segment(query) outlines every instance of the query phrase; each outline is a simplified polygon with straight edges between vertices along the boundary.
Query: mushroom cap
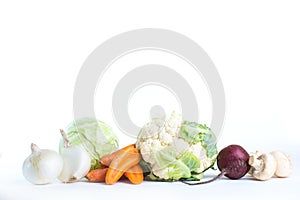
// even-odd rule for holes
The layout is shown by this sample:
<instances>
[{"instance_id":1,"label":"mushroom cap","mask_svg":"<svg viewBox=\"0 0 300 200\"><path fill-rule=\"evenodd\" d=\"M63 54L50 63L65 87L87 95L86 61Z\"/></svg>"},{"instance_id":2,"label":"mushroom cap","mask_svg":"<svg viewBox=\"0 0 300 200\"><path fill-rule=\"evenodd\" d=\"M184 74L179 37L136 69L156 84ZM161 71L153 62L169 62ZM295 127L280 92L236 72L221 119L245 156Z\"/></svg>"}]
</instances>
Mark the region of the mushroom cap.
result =
<instances>
[{"instance_id":1,"label":"mushroom cap","mask_svg":"<svg viewBox=\"0 0 300 200\"><path fill-rule=\"evenodd\" d=\"M276 160L277 164L277 168L275 172L275 175L280 178L287 177L289 176L292 170L292 166L290 158L288 155L282 152L277 150L272 152L271 153Z\"/></svg>"},{"instance_id":2,"label":"mushroom cap","mask_svg":"<svg viewBox=\"0 0 300 200\"><path fill-rule=\"evenodd\" d=\"M255 167L252 173L253 177L254 177L259 180L267 180L271 178L274 174L276 170L277 166L277 164L276 160L273 156L272 154L266 153L268 154L264 154L260 155L257 159L259 163L260 161L260 167Z\"/></svg>"}]
</instances>

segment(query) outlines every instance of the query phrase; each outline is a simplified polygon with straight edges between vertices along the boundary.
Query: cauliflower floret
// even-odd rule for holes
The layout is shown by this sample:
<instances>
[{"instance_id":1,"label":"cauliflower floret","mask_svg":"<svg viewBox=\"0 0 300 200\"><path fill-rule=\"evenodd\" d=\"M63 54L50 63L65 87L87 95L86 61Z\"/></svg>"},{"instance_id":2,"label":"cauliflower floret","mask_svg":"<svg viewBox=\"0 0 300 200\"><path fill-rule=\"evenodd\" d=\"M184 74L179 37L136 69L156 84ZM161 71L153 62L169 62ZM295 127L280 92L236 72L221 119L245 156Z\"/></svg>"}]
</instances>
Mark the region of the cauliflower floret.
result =
<instances>
[{"instance_id":1,"label":"cauliflower floret","mask_svg":"<svg viewBox=\"0 0 300 200\"><path fill-rule=\"evenodd\" d=\"M143 155L143 159L147 162L150 162L152 159L151 149L151 145L150 145L146 143L144 143L143 148L140 149L140 153Z\"/></svg>"},{"instance_id":2,"label":"cauliflower floret","mask_svg":"<svg viewBox=\"0 0 300 200\"><path fill-rule=\"evenodd\" d=\"M154 158L153 157L153 151L158 151L163 148L160 143L159 140L156 140L150 139L142 143L142 148L140 148L141 154L143 155L143 159L147 162L151 162Z\"/></svg>"},{"instance_id":3,"label":"cauliflower floret","mask_svg":"<svg viewBox=\"0 0 300 200\"><path fill-rule=\"evenodd\" d=\"M207 156L207 152L203 147L201 144L202 143L198 143L193 145L189 148L190 153L191 152L201 160L200 167L195 171L199 173L211 166L213 163L213 161L209 158Z\"/></svg>"},{"instance_id":4,"label":"cauliflower floret","mask_svg":"<svg viewBox=\"0 0 300 200\"><path fill-rule=\"evenodd\" d=\"M205 158L206 156L205 157L206 153L206 150L202 147L201 143L198 143L194 144L190 146L189 151L193 153L193 154L199 158Z\"/></svg>"},{"instance_id":5,"label":"cauliflower floret","mask_svg":"<svg viewBox=\"0 0 300 200\"><path fill-rule=\"evenodd\" d=\"M162 146L166 146L170 144L175 136L177 136L180 129L180 126L182 122L182 119L180 115L178 116L174 114L172 114L169 119L164 118L162 119L157 118L153 119L152 120L152 121L146 124L141 130L136 144L138 148L142 147L144 142L150 140L157 140Z\"/></svg>"},{"instance_id":6,"label":"cauliflower floret","mask_svg":"<svg viewBox=\"0 0 300 200\"><path fill-rule=\"evenodd\" d=\"M153 170L153 174L158 177L162 179L166 179L165 180L169 179L168 172L169 171L168 168L164 168L166 169Z\"/></svg>"},{"instance_id":7,"label":"cauliflower floret","mask_svg":"<svg viewBox=\"0 0 300 200\"><path fill-rule=\"evenodd\" d=\"M159 134L159 141L164 145L168 145L172 142L173 138L172 138L171 134L169 134L166 130L162 130Z\"/></svg>"},{"instance_id":8,"label":"cauliflower floret","mask_svg":"<svg viewBox=\"0 0 300 200\"><path fill-rule=\"evenodd\" d=\"M197 144L192 145L189 150L191 152L197 157L199 158L200 161L201 159L200 167L195 171L200 172L201 172L205 169L203 165L203 162L206 158L206 151L201 145L201 143L197 143Z\"/></svg>"},{"instance_id":9,"label":"cauliflower floret","mask_svg":"<svg viewBox=\"0 0 300 200\"><path fill-rule=\"evenodd\" d=\"M167 179L165 180L169 179L168 172L168 168L162 168L156 164L153 164L152 167L152 173L156 176L161 178L162 179Z\"/></svg>"},{"instance_id":10,"label":"cauliflower floret","mask_svg":"<svg viewBox=\"0 0 300 200\"><path fill-rule=\"evenodd\" d=\"M174 148L176 156L178 156L190 148L190 145L185 141L181 138L175 138L173 141L172 145Z\"/></svg>"}]
</instances>

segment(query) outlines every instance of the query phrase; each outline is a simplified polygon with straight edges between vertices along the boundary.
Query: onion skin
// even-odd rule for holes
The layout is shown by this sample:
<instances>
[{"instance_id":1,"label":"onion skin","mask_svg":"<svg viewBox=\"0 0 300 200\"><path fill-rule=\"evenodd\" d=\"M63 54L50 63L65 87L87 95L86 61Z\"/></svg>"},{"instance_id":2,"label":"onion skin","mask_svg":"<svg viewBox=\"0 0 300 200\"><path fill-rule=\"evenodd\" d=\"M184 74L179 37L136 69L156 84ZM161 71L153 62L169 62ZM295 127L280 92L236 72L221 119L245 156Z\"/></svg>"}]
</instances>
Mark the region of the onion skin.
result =
<instances>
[{"instance_id":1,"label":"onion skin","mask_svg":"<svg viewBox=\"0 0 300 200\"><path fill-rule=\"evenodd\" d=\"M60 155L56 152L52 150L46 149L39 149L35 144L31 144L32 153L26 158L23 164L22 169L23 175L27 181L31 182L30 183L39 185L46 184L53 182L61 172L63 167L63 161Z\"/></svg>"},{"instance_id":2,"label":"onion skin","mask_svg":"<svg viewBox=\"0 0 300 200\"><path fill-rule=\"evenodd\" d=\"M63 161L63 168L58 178L61 182L66 183L73 182L78 180L84 177L89 171L91 166L89 154L84 150L78 147L74 146L75 147L68 147L63 149L61 154Z\"/></svg>"},{"instance_id":3,"label":"onion skin","mask_svg":"<svg viewBox=\"0 0 300 200\"><path fill-rule=\"evenodd\" d=\"M238 179L242 177L249 171L251 167L248 163L249 159L249 155L247 151L242 147L238 145L229 145L220 151L217 157L217 165L220 171L224 171L224 175L229 178L232 179Z\"/></svg>"},{"instance_id":4,"label":"onion skin","mask_svg":"<svg viewBox=\"0 0 300 200\"><path fill-rule=\"evenodd\" d=\"M64 141L64 147L61 151L61 155L63 159L63 168L58 178L61 182L68 183L76 181L84 177L89 171L91 167L91 163L89 155L85 150L77 146L71 146L69 145L69 141L66 134L61 128L60 131Z\"/></svg>"}]
</instances>

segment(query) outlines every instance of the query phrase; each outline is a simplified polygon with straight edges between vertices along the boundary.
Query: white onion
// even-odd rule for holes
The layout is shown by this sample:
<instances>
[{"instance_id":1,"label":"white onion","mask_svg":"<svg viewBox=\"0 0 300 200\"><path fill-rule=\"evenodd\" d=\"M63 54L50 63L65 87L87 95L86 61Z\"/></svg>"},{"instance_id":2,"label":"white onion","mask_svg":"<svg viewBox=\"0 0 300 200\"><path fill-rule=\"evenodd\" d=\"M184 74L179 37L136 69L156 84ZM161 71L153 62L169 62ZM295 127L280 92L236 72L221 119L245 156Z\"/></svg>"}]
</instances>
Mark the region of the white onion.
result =
<instances>
[{"instance_id":1,"label":"white onion","mask_svg":"<svg viewBox=\"0 0 300 200\"><path fill-rule=\"evenodd\" d=\"M40 149L37 145L33 144L31 144L31 148L32 152L25 160L22 167L23 175L28 181L34 184L46 184L54 181L61 172L63 167L63 161L60 155L56 152L52 150L46 149Z\"/></svg>"},{"instance_id":2,"label":"white onion","mask_svg":"<svg viewBox=\"0 0 300 200\"><path fill-rule=\"evenodd\" d=\"M67 137L63 130L61 130L61 133L64 139L65 146L64 147L61 152L61 155L63 159L63 169L58 177L59 180L65 183L72 182L76 181L82 178L89 172L91 165L91 163L89 155L85 150L79 147L75 146L69 146Z\"/></svg>"}]
</instances>

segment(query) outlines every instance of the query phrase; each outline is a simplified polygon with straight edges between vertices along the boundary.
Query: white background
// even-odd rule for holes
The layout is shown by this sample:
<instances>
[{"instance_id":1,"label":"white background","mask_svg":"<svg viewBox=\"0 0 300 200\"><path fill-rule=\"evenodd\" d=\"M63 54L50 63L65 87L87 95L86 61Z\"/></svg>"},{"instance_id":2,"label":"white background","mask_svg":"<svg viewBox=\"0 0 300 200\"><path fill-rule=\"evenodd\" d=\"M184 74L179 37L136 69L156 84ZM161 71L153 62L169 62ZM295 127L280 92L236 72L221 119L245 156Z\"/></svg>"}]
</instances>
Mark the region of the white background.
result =
<instances>
[{"instance_id":1,"label":"white background","mask_svg":"<svg viewBox=\"0 0 300 200\"><path fill-rule=\"evenodd\" d=\"M244 197L246 191L249 199L256 195L279 198L289 195L288 199L295 199L298 193L294 186L299 184L299 154L300 136L298 127L300 108L299 80L300 54L300 5L299 1L189 1L105 1L12 1L0 2L0 90L1 94L0 115L0 199L51 199L70 196L74 199L89 195L110 198L126 195L141 195L145 198L164 196L178 198L190 195L213 197L219 196L234 198ZM120 183L113 186L96 185L83 183L68 185L57 183L45 186L33 186L25 181L21 173L22 162L30 152L29 146L32 141L44 148L57 149L59 137L58 129L65 127L73 118L73 90L77 75L87 56L99 45L106 40L120 33L140 28L158 28L169 29L183 34L195 41L206 51L216 65L224 85L226 97L226 118L218 146L222 148L233 143L242 144L249 152L258 149L265 151L280 149L290 154L294 163L293 175L287 179L273 179L267 182L258 182L245 179L234 182L224 179L210 185L191 187L175 183L146 183L136 186ZM149 108L154 104L170 102L168 109L177 109L177 102L167 91L160 89L142 88L132 99L129 109L131 118L140 124L147 118ZM103 80L108 86L111 82L112 87L103 89L104 93L95 93L96 102L95 107L98 116L116 128L109 109L113 85L122 74L116 64ZM203 122L209 124L211 113L207 95L204 91L202 100ZM121 146L134 140L116 130L121 140ZM203 86L202 80L195 78L193 72L189 72L190 83L199 83L199 87ZM167 62L162 55L154 56L156 63L165 62L172 63L171 59ZM134 65L143 63L143 56L137 56ZM129 64L127 60L119 62ZM158 100L155 96L163 97Z\"/></svg>"}]
</instances>

